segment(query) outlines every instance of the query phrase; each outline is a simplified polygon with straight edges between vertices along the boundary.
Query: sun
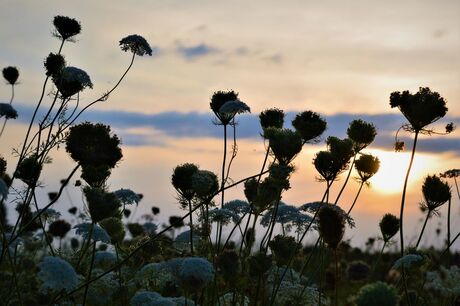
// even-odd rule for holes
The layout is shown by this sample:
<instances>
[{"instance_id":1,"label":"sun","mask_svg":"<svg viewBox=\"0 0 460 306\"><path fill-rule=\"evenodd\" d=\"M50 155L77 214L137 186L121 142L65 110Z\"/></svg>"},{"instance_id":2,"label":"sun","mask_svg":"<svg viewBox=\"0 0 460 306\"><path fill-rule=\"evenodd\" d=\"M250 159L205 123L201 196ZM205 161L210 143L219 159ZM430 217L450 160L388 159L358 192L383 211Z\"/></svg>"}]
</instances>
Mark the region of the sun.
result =
<instances>
[{"instance_id":1,"label":"sun","mask_svg":"<svg viewBox=\"0 0 460 306\"><path fill-rule=\"evenodd\" d=\"M405 176L410 160L410 152L392 152L380 150L371 150L371 154L377 156L380 160L380 169L370 180L371 186L379 192L387 194L393 194L402 192ZM414 160L408 182L408 189L417 181L428 174L430 170L430 166L434 164L435 157L423 154L416 154Z\"/></svg>"}]
</instances>

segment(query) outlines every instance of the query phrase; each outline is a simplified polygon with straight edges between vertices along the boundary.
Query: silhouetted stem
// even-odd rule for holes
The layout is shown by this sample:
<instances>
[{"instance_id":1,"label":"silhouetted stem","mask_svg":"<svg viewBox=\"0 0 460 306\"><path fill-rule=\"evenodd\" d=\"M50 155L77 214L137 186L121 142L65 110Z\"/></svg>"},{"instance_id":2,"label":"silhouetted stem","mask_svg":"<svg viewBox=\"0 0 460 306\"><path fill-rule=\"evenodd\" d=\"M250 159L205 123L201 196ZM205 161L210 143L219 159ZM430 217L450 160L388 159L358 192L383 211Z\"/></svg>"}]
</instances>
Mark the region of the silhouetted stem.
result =
<instances>
[{"instance_id":1,"label":"silhouetted stem","mask_svg":"<svg viewBox=\"0 0 460 306\"><path fill-rule=\"evenodd\" d=\"M362 189L365 182L363 180L361 183L358 191L350 208L347 213L347 216L349 216L351 212L354 207L354 205L355 205L360 194Z\"/></svg>"},{"instance_id":2,"label":"silhouetted stem","mask_svg":"<svg viewBox=\"0 0 460 306\"><path fill-rule=\"evenodd\" d=\"M457 194L460 201L460 193L457 181L455 176L454 175L454 180L456 187Z\"/></svg>"},{"instance_id":3,"label":"silhouetted stem","mask_svg":"<svg viewBox=\"0 0 460 306\"><path fill-rule=\"evenodd\" d=\"M12 94L11 92L11 97L9 103L11 105L13 101L14 97L14 84L12 84L11 86ZM1 137L4 131L6 124L6 123L8 119L6 118L5 117L3 124L3 125L0 131L0 137Z\"/></svg>"},{"instance_id":4,"label":"silhouetted stem","mask_svg":"<svg viewBox=\"0 0 460 306\"><path fill-rule=\"evenodd\" d=\"M409 176L413 162L416 149L416 147L419 131L416 131L415 134L412 151L409 165L406 174L404 182L403 190L402 195L400 211L400 238L401 252L401 256L404 256L404 239L403 226L403 222L404 206L405 202L406 192L408 181Z\"/></svg>"},{"instance_id":5,"label":"silhouetted stem","mask_svg":"<svg viewBox=\"0 0 460 306\"><path fill-rule=\"evenodd\" d=\"M41 227L43 231L43 234L45 238L45 240L49 248L52 255L55 256L55 254L52 246L51 241L50 241L43 222L42 221L41 217L38 218ZM37 202L36 196L34 191L32 191L33 195L34 202L37 213L39 212L39 208Z\"/></svg>"},{"instance_id":6,"label":"silhouetted stem","mask_svg":"<svg viewBox=\"0 0 460 306\"><path fill-rule=\"evenodd\" d=\"M96 241L93 242L91 261L90 264L89 272L88 270L87 280L86 278L87 283L85 287L84 295L83 300L83 306L87 305L86 304L87 295L90 283L88 283L88 281L91 277L92 269L93 269L94 261L96 246Z\"/></svg>"},{"instance_id":7,"label":"silhouetted stem","mask_svg":"<svg viewBox=\"0 0 460 306\"><path fill-rule=\"evenodd\" d=\"M335 287L334 285L335 293L335 306L339 305L338 304L338 274L339 276L338 269L338 262L337 249L334 250L335 264Z\"/></svg>"},{"instance_id":8,"label":"silhouetted stem","mask_svg":"<svg viewBox=\"0 0 460 306\"><path fill-rule=\"evenodd\" d=\"M225 124L223 125L224 129L224 137L223 156L222 166L221 175L222 179L221 180L221 189L224 187L225 183L225 167L226 163L227 147L227 125ZM221 209L224 203L225 193L224 195L224 190L222 190L221 197Z\"/></svg>"},{"instance_id":9,"label":"silhouetted stem","mask_svg":"<svg viewBox=\"0 0 460 306\"><path fill-rule=\"evenodd\" d=\"M448 208L447 225L447 245L451 244L450 243L451 235L451 201L452 197L450 197L448 203Z\"/></svg>"},{"instance_id":10,"label":"silhouetted stem","mask_svg":"<svg viewBox=\"0 0 460 306\"><path fill-rule=\"evenodd\" d=\"M417 249L419 245L424 232L426 226L431 213L431 211L428 211L427 215L424 222L423 226L416 244L415 249Z\"/></svg>"},{"instance_id":11,"label":"silhouetted stem","mask_svg":"<svg viewBox=\"0 0 460 306\"><path fill-rule=\"evenodd\" d=\"M188 200L190 215L189 214L190 230L190 248L192 256L193 256L194 251L193 250L193 216L191 212L192 211L192 207L191 200Z\"/></svg>"},{"instance_id":12,"label":"silhouetted stem","mask_svg":"<svg viewBox=\"0 0 460 306\"><path fill-rule=\"evenodd\" d=\"M347 184L354 166L357 154L358 153L356 153L353 158L353 160L350 166L350 168L347 175L346 179L343 184L339 193L337 196L336 200L335 200L334 204L338 204L337 203L341 196Z\"/></svg>"},{"instance_id":13,"label":"silhouetted stem","mask_svg":"<svg viewBox=\"0 0 460 306\"><path fill-rule=\"evenodd\" d=\"M373 275L374 275L376 267L380 260L383 254L385 248L387 244L387 241L384 241L381 251L380 250L379 255L374 263L370 273L370 277L371 279Z\"/></svg>"}]
</instances>

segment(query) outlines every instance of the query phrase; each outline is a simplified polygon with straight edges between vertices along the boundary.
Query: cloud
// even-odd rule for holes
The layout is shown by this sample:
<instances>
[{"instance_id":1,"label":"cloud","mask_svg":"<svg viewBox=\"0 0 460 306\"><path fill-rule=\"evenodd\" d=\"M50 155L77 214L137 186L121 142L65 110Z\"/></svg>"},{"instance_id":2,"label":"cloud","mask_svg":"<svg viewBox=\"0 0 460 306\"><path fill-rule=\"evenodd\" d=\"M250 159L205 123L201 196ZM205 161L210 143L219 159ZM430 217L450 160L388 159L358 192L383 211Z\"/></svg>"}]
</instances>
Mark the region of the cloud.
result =
<instances>
[{"instance_id":1,"label":"cloud","mask_svg":"<svg viewBox=\"0 0 460 306\"><path fill-rule=\"evenodd\" d=\"M222 138L222 127L213 124L214 115L210 113L189 112L185 113L172 111L152 114L148 114L133 112L108 110L108 111L90 109L82 115L79 121L103 122L112 126L122 138L125 145L140 146L140 145L163 146L167 145L166 137L179 138ZM350 122L355 119L361 119L374 124L379 132L372 147L392 150L394 143L394 134L401 125L405 123L404 117L399 114L384 113L380 114L362 114L340 113L332 115L325 115L328 126L323 138L329 136L346 137L346 131ZM445 152L450 151L460 155L460 141L459 137L431 135L433 136L420 140L417 147L419 151L430 152ZM237 116L237 127L236 132L238 138L259 140L261 131L257 114L243 114ZM17 103L15 107L19 114L18 121L28 123L34 110L29 106ZM152 131L151 135L145 133L139 134L125 131L134 128L146 128ZM286 112L285 126L292 127L290 123L295 118L296 112ZM457 126L460 122L460 117L449 117L442 120L446 122L453 121ZM402 137L408 146L411 142L410 138ZM43 118L43 113L36 118Z\"/></svg>"},{"instance_id":2,"label":"cloud","mask_svg":"<svg viewBox=\"0 0 460 306\"><path fill-rule=\"evenodd\" d=\"M176 50L179 54L183 56L185 59L190 60L197 58L206 56L215 53L219 52L219 50L206 44L202 43L194 46L184 47L186 46L178 46Z\"/></svg>"}]
</instances>

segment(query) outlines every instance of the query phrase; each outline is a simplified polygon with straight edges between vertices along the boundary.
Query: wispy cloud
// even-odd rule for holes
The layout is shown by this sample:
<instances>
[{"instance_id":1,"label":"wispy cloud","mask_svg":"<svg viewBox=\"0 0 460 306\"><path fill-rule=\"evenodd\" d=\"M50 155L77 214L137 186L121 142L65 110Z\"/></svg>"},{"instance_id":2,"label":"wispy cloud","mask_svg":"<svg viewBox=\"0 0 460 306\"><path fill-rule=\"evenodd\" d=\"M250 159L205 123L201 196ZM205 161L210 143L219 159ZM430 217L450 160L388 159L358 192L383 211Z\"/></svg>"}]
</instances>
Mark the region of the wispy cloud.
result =
<instances>
[{"instance_id":1,"label":"wispy cloud","mask_svg":"<svg viewBox=\"0 0 460 306\"><path fill-rule=\"evenodd\" d=\"M190 60L206 56L212 54L217 53L220 51L218 49L209 45L202 43L197 45L191 46L178 46L176 50L179 54L185 58L185 59Z\"/></svg>"},{"instance_id":2,"label":"wispy cloud","mask_svg":"<svg viewBox=\"0 0 460 306\"><path fill-rule=\"evenodd\" d=\"M166 112L151 114L121 111L88 110L81 116L80 121L102 122L111 125L121 136L125 145L138 146L142 145L153 146L165 146L166 142L158 136L178 138L222 138L222 129L213 123L214 116L210 113L190 112L185 113L179 112ZM391 150L394 143L394 133L406 120L399 114L363 114L342 113L324 116L328 124L324 137L330 136L345 137L349 123L355 119L361 119L373 123L377 128L378 134L373 146L384 149ZM450 151L460 155L460 138L434 135L419 142L418 150L428 152L445 152ZM238 116L237 137L247 139L260 139L261 128L256 114L244 114ZM32 108L19 103L15 105L19 113L18 120L28 124L32 114ZM291 123L297 112L287 112L285 122L287 127L291 127ZM134 128L146 128L152 131L151 135L145 133L126 132ZM460 117L445 118L444 122L453 121L457 126L460 122ZM402 137L408 145L411 139Z\"/></svg>"}]
</instances>

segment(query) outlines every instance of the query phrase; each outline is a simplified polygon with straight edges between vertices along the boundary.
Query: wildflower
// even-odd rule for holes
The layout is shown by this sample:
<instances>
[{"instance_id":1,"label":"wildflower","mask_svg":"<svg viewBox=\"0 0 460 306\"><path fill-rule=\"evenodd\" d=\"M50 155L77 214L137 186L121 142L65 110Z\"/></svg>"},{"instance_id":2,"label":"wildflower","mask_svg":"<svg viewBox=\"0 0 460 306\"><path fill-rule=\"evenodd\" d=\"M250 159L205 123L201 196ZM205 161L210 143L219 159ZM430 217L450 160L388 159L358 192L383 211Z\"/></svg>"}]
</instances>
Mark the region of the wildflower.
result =
<instances>
[{"instance_id":1,"label":"wildflower","mask_svg":"<svg viewBox=\"0 0 460 306\"><path fill-rule=\"evenodd\" d=\"M297 132L287 129L281 129L270 127L272 128L267 128L264 132L264 136L269 140L269 144L272 151L279 163L285 165L289 164L296 155L301 151L303 143L301 135Z\"/></svg>"},{"instance_id":2,"label":"wildflower","mask_svg":"<svg viewBox=\"0 0 460 306\"><path fill-rule=\"evenodd\" d=\"M260 113L259 118L262 129L264 130L270 127L277 128L281 128L283 127L285 114L284 114L283 110L281 110L276 108L272 108L263 111Z\"/></svg>"},{"instance_id":3,"label":"wildflower","mask_svg":"<svg viewBox=\"0 0 460 306\"><path fill-rule=\"evenodd\" d=\"M63 70L66 66L66 62L64 58L61 54L58 54L50 53L47 57L44 62L44 66L46 70L46 75L51 77L56 78L61 74Z\"/></svg>"},{"instance_id":4,"label":"wildflower","mask_svg":"<svg viewBox=\"0 0 460 306\"><path fill-rule=\"evenodd\" d=\"M275 200L277 200L280 194L281 190L278 183L272 178L268 175L259 185L258 183L257 195L253 202L257 214L263 211L271 206Z\"/></svg>"},{"instance_id":5,"label":"wildflower","mask_svg":"<svg viewBox=\"0 0 460 306\"><path fill-rule=\"evenodd\" d=\"M156 231L158 227L157 225L151 222L145 222L143 225L144 229L147 234L154 234Z\"/></svg>"},{"instance_id":6,"label":"wildflower","mask_svg":"<svg viewBox=\"0 0 460 306\"><path fill-rule=\"evenodd\" d=\"M290 205L288 205L284 204L286 203L280 202L278 206L275 222L285 224L296 221L298 216L300 213L298 208L294 206ZM274 208L272 208L266 213L265 213L260 222L264 227L268 226L272 218Z\"/></svg>"},{"instance_id":7,"label":"wildflower","mask_svg":"<svg viewBox=\"0 0 460 306\"><path fill-rule=\"evenodd\" d=\"M71 226L67 221L63 220L56 220L49 225L49 229L47 230L51 233L50 234L56 237L64 238L71 228Z\"/></svg>"},{"instance_id":8,"label":"wildflower","mask_svg":"<svg viewBox=\"0 0 460 306\"><path fill-rule=\"evenodd\" d=\"M140 199L139 195L131 190L132 189L123 189L123 188L112 192L115 194L122 204L127 205L135 204L137 205L139 203Z\"/></svg>"},{"instance_id":9,"label":"wildflower","mask_svg":"<svg viewBox=\"0 0 460 306\"><path fill-rule=\"evenodd\" d=\"M292 124L296 130L302 137L303 143L314 143L318 142L321 135L326 129L327 125L326 121L318 114L314 112L310 111L305 111L296 115L295 119L292 122Z\"/></svg>"},{"instance_id":10,"label":"wildflower","mask_svg":"<svg viewBox=\"0 0 460 306\"><path fill-rule=\"evenodd\" d=\"M18 116L18 114L16 110L8 103L0 103L0 118L3 117L5 117L5 119L16 119Z\"/></svg>"},{"instance_id":11,"label":"wildflower","mask_svg":"<svg viewBox=\"0 0 460 306\"><path fill-rule=\"evenodd\" d=\"M269 175L271 179L275 182L282 188L286 190L290 189L290 181L289 183L290 175L294 172L295 168L292 165L279 163L272 163L269 167Z\"/></svg>"},{"instance_id":12,"label":"wildflower","mask_svg":"<svg viewBox=\"0 0 460 306\"><path fill-rule=\"evenodd\" d=\"M246 180L244 184L244 193L249 203L253 203L257 196L257 192L259 184L258 184L257 180L253 179L248 179L250 180Z\"/></svg>"},{"instance_id":13,"label":"wildflower","mask_svg":"<svg viewBox=\"0 0 460 306\"><path fill-rule=\"evenodd\" d=\"M112 252L104 251L96 251L94 257L94 263L95 267L102 268L100 269L106 270L110 268L116 264L117 260L116 254Z\"/></svg>"},{"instance_id":14,"label":"wildflower","mask_svg":"<svg viewBox=\"0 0 460 306\"><path fill-rule=\"evenodd\" d=\"M336 249L338 245L342 239L345 231L345 220L344 216L331 206L334 206L327 204L322 206L319 210L318 214L318 218L319 232L325 243L332 249Z\"/></svg>"},{"instance_id":15,"label":"wildflower","mask_svg":"<svg viewBox=\"0 0 460 306\"><path fill-rule=\"evenodd\" d=\"M42 165L38 162L36 154L31 156L24 158L19 164L15 172L15 177L21 180L26 184L30 186L31 185L36 183L40 175L42 169Z\"/></svg>"},{"instance_id":16,"label":"wildflower","mask_svg":"<svg viewBox=\"0 0 460 306\"><path fill-rule=\"evenodd\" d=\"M418 92L414 94L409 93L409 91L397 92L390 93L390 105L392 108L397 107L399 109L409 122L414 131L420 131L428 125L444 117L447 112L446 102L443 97L441 97L439 93L433 92L427 87L420 87Z\"/></svg>"},{"instance_id":17,"label":"wildflower","mask_svg":"<svg viewBox=\"0 0 460 306\"><path fill-rule=\"evenodd\" d=\"M56 30L55 35L63 40L68 40L72 37L80 33L81 31L81 27L80 23L76 20L72 18L64 16L59 16L59 15L54 17L53 22L55 29Z\"/></svg>"},{"instance_id":18,"label":"wildflower","mask_svg":"<svg viewBox=\"0 0 460 306\"><path fill-rule=\"evenodd\" d=\"M292 257L293 257L298 253L299 249L296 242L294 238L290 236L277 235L268 243L274 257L274 258L278 265L287 265Z\"/></svg>"},{"instance_id":19,"label":"wildflower","mask_svg":"<svg viewBox=\"0 0 460 306\"><path fill-rule=\"evenodd\" d=\"M152 50L150 46L146 40L142 36L135 34L127 36L127 37L122 38L119 43L121 50L126 51L124 52L129 51L139 56L147 55L152 56Z\"/></svg>"},{"instance_id":20,"label":"wildflower","mask_svg":"<svg viewBox=\"0 0 460 306\"><path fill-rule=\"evenodd\" d=\"M455 178L460 176L460 169L450 169L439 175L443 178Z\"/></svg>"},{"instance_id":21,"label":"wildflower","mask_svg":"<svg viewBox=\"0 0 460 306\"><path fill-rule=\"evenodd\" d=\"M353 146L353 142L348 138L342 139L336 138L338 137L329 136L326 141L327 146L329 151L332 153L342 166L345 170L350 159L354 154Z\"/></svg>"},{"instance_id":22,"label":"wildflower","mask_svg":"<svg viewBox=\"0 0 460 306\"><path fill-rule=\"evenodd\" d=\"M184 259L178 274L180 280L186 290L193 292L197 292L203 288L213 279L214 273L214 268L210 262L207 259L198 257L190 257Z\"/></svg>"},{"instance_id":23,"label":"wildflower","mask_svg":"<svg viewBox=\"0 0 460 306\"><path fill-rule=\"evenodd\" d=\"M151 210L153 215L156 215L160 213L160 209L158 207L154 206L152 206Z\"/></svg>"},{"instance_id":24,"label":"wildflower","mask_svg":"<svg viewBox=\"0 0 460 306\"><path fill-rule=\"evenodd\" d=\"M197 170L192 176L192 187L197 196L198 197L204 200L208 200L208 199L216 194L219 188L218 178L213 172L205 170Z\"/></svg>"},{"instance_id":25,"label":"wildflower","mask_svg":"<svg viewBox=\"0 0 460 306\"><path fill-rule=\"evenodd\" d=\"M259 252L249 257L248 261L249 263L249 275L252 277L260 277L265 275L270 269L272 265L272 261L271 256L266 254L262 252Z\"/></svg>"},{"instance_id":26,"label":"wildflower","mask_svg":"<svg viewBox=\"0 0 460 306\"><path fill-rule=\"evenodd\" d=\"M216 259L216 266L222 275L225 281L230 284L235 284L238 278L238 273L240 269L239 257L237 252L234 250L226 250L218 255Z\"/></svg>"},{"instance_id":27,"label":"wildflower","mask_svg":"<svg viewBox=\"0 0 460 306\"><path fill-rule=\"evenodd\" d=\"M310 286L306 286L302 284L297 282L285 281L281 281L276 295L274 298L275 300L273 304L279 306L284 305L321 306L329 305L329 300L323 296L321 299L321 304L318 304L319 298L319 293L317 288ZM277 285L271 283L267 291L272 293L273 289L272 287Z\"/></svg>"},{"instance_id":28,"label":"wildflower","mask_svg":"<svg viewBox=\"0 0 460 306\"><path fill-rule=\"evenodd\" d=\"M399 230L399 219L395 216L391 214L388 213L384 215L379 224L380 229L384 242L388 242L394 235L396 235Z\"/></svg>"},{"instance_id":29,"label":"wildflower","mask_svg":"<svg viewBox=\"0 0 460 306\"><path fill-rule=\"evenodd\" d=\"M106 218L112 217L116 216L120 214L119 209L121 205L120 201L118 199L114 193L107 192L103 189L99 188L86 187L82 190L86 198L89 212L93 221L94 222L98 222Z\"/></svg>"},{"instance_id":30,"label":"wildflower","mask_svg":"<svg viewBox=\"0 0 460 306\"><path fill-rule=\"evenodd\" d=\"M169 224L175 228L180 228L184 226L185 225L182 217L178 216L170 216L169 219Z\"/></svg>"},{"instance_id":31,"label":"wildflower","mask_svg":"<svg viewBox=\"0 0 460 306\"><path fill-rule=\"evenodd\" d=\"M444 204L451 198L451 194L450 187L447 183L442 181L438 176L434 175L430 176L428 175L425 179L422 188L422 192L424 196L425 201L422 205L426 207L429 212L435 211Z\"/></svg>"},{"instance_id":32,"label":"wildflower","mask_svg":"<svg viewBox=\"0 0 460 306\"><path fill-rule=\"evenodd\" d=\"M76 288L78 282L77 275L73 267L66 261L58 257L47 256L40 262L39 266L40 270L37 274L42 283L41 289L40 291L44 293L50 290L55 292L66 291L70 291Z\"/></svg>"},{"instance_id":33,"label":"wildflower","mask_svg":"<svg viewBox=\"0 0 460 306\"><path fill-rule=\"evenodd\" d=\"M220 223L226 225L232 220L236 223L239 219L238 215L236 214L230 210L225 208L215 208L211 210L210 210L208 214L209 218L211 221Z\"/></svg>"},{"instance_id":34,"label":"wildflower","mask_svg":"<svg viewBox=\"0 0 460 306\"><path fill-rule=\"evenodd\" d=\"M104 229L110 238L111 243L115 244L120 243L122 242L125 236L125 230L122 221L117 217L111 217L102 220L99 222L100 226Z\"/></svg>"},{"instance_id":35,"label":"wildflower","mask_svg":"<svg viewBox=\"0 0 460 306\"><path fill-rule=\"evenodd\" d=\"M365 148L374 141L375 137L377 134L375 126L371 123L359 119L351 121L347 130L347 134L348 138L352 140L354 145L354 149L355 153L359 152Z\"/></svg>"},{"instance_id":36,"label":"wildflower","mask_svg":"<svg viewBox=\"0 0 460 306\"><path fill-rule=\"evenodd\" d=\"M69 66L62 69L62 71L53 78L55 84L61 94L63 98L68 98L87 88L93 88L93 85L89 76L85 71L75 67Z\"/></svg>"},{"instance_id":37,"label":"wildflower","mask_svg":"<svg viewBox=\"0 0 460 306\"><path fill-rule=\"evenodd\" d=\"M250 110L249 106L245 103L239 100L235 100L233 101L228 101L223 104L219 109L219 113L223 114L227 114L233 116L233 117L237 114L245 113L246 112L250 112Z\"/></svg>"},{"instance_id":38,"label":"wildflower","mask_svg":"<svg viewBox=\"0 0 460 306\"><path fill-rule=\"evenodd\" d=\"M48 222L52 222L58 219L61 215L61 213L51 208L46 208L48 209L40 209L32 215L34 216L34 217L39 214L41 215L42 220L46 220Z\"/></svg>"},{"instance_id":39,"label":"wildflower","mask_svg":"<svg viewBox=\"0 0 460 306\"><path fill-rule=\"evenodd\" d=\"M404 150L405 146L405 145L404 141L401 141L397 140L394 145L394 148L395 152L400 152Z\"/></svg>"},{"instance_id":40,"label":"wildflower","mask_svg":"<svg viewBox=\"0 0 460 306\"><path fill-rule=\"evenodd\" d=\"M122 156L121 149L119 148L120 142L119 138L115 135L111 135L111 131L110 127L99 123L97 124L93 124L89 122L85 122L71 127L66 140L66 150L76 162L83 164L91 164L98 165L102 164L114 167L121 158Z\"/></svg>"},{"instance_id":41,"label":"wildflower","mask_svg":"<svg viewBox=\"0 0 460 306\"><path fill-rule=\"evenodd\" d=\"M100 306L104 306L110 304L114 299L116 300L115 294L120 290L119 284L114 273L109 273L94 281L88 289L87 300L88 305ZM102 269L98 268L92 271L91 276L92 278L104 272Z\"/></svg>"},{"instance_id":42,"label":"wildflower","mask_svg":"<svg viewBox=\"0 0 460 306\"><path fill-rule=\"evenodd\" d=\"M137 223L128 223L127 226L128 230L133 237L136 237L141 236L145 234L145 230L143 226L141 224Z\"/></svg>"},{"instance_id":43,"label":"wildflower","mask_svg":"<svg viewBox=\"0 0 460 306\"><path fill-rule=\"evenodd\" d=\"M367 182L379 169L380 164L380 160L376 157L375 157L370 154L362 154L355 162L355 167L357 171L362 182Z\"/></svg>"},{"instance_id":44,"label":"wildflower","mask_svg":"<svg viewBox=\"0 0 460 306\"><path fill-rule=\"evenodd\" d=\"M15 67L9 66L5 68L3 68L2 72L3 76L7 82L11 85L15 85L19 76L19 72L17 68Z\"/></svg>"},{"instance_id":45,"label":"wildflower","mask_svg":"<svg viewBox=\"0 0 460 306\"><path fill-rule=\"evenodd\" d=\"M227 202L221 207L230 211L239 216L243 214L245 214L249 213L251 209L249 203L245 201L241 200L234 200Z\"/></svg>"},{"instance_id":46,"label":"wildflower","mask_svg":"<svg viewBox=\"0 0 460 306\"><path fill-rule=\"evenodd\" d=\"M368 264L362 261L352 261L348 266L347 271L347 275L349 280L354 281L359 281L364 280L369 276L370 268Z\"/></svg>"},{"instance_id":47,"label":"wildflower","mask_svg":"<svg viewBox=\"0 0 460 306\"><path fill-rule=\"evenodd\" d=\"M172 184L181 197L188 201L192 200L195 194L192 184L192 176L198 171L198 167L194 164L189 163L185 163L174 168L171 180Z\"/></svg>"},{"instance_id":48,"label":"wildflower","mask_svg":"<svg viewBox=\"0 0 460 306\"><path fill-rule=\"evenodd\" d=\"M179 234L175 237L175 242L182 243L190 243L190 230L187 230ZM200 237L194 234L193 232L193 237L192 237L194 244L199 242Z\"/></svg>"},{"instance_id":49,"label":"wildflower","mask_svg":"<svg viewBox=\"0 0 460 306\"><path fill-rule=\"evenodd\" d=\"M401 268L409 269L414 268L419 266L424 262L424 258L420 255L416 254L408 254L404 256L395 261L394 265L393 265L392 269L398 270Z\"/></svg>"},{"instance_id":50,"label":"wildflower","mask_svg":"<svg viewBox=\"0 0 460 306\"><path fill-rule=\"evenodd\" d=\"M230 91L218 91L214 93L211 99L210 105L211 109L214 113L220 122L220 124L225 125L229 124L232 119L234 118L235 114L231 113L227 113L225 112L221 113L220 110L224 105L226 103L230 101L239 101L238 98L238 93L237 93L232 90Z\"/></svg>"},{"instance_id":51,"label":"wildflower","mask_svg":"<svg viewBox=\"0 0 460 306\"><path fill-rule=\"evenodd\" d=\"M460 268L457 266L452 266L448 268L441 266L439 271L427 272L427 283L424 287L433 292L437 295L441 296L448 300L455 300L456 297L460 296Z\"/></svg>"},{"instance_id":52,"label":"wildflower","mask_svg":"<svg viewBox=\"0 0 460 306\"><path fill-rule=\"evenodd\" d=\"M371 305L376 306L394 306L398 305L398 297L397 292L395 288L384 283L379 281L374 283L368 284L362 287L357 294L355 298L355 302L357 306L367 306Z\"/></svg>"},{"instance_id":53,"label":"wildflower","mask_svg":"<svg viewBox=\"0 0 460 306\"><path fill-rule=\"evenodd\" d=\"M95 241L100 241L104 243L110 243L110 238L106 231L98 225L89 223L82 223L75 226L74 225L74 229L76 229L76 233L77 235L81 235L84 239L88 239L91 231L91 235L91 237L90 238ZM91 226L93 227L92 230L91 230Z\"/></svg>"}]
</instances>

